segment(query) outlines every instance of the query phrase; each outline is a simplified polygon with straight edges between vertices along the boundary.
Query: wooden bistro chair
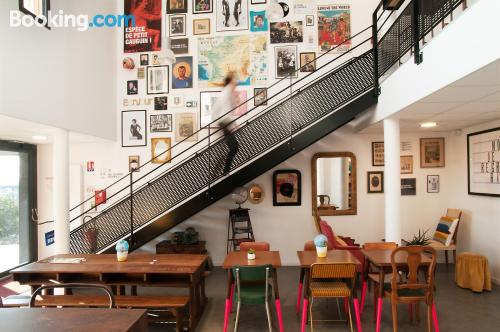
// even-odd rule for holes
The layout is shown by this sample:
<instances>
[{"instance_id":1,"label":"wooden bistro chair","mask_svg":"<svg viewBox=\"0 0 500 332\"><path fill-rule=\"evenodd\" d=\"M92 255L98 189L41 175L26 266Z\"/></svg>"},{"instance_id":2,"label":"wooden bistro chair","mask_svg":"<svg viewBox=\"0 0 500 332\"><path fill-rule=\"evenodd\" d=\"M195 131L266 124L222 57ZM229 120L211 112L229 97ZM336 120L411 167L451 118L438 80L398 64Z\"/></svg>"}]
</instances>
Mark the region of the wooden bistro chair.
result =
<instances>
[{"instance_id":1,"label":"wooden bistro chair","mask_svg":"<svg viewBox=\"0 0 500 332\"><path fill-rule=\"evenodd\" d=\"M456 258L457 240L458 232L461 220L462 212L461 210L457 209L448 208L446 214L442 220L448 223L453 222L453 220L458 220L455 229L453 230L453 234L448 235L452 237L449 246L441 242L444 240L438 241L437 242L435 233L434 239L430 242L429 246L433 247L437 251L444 251L445 255L445 260L447 268L449 261L448 255L448 251L452 251L453 257L453 261L456 265ZM437 233L439 232L439 228L436 232Z\"/></svg>"},{"instance_id":2,"label":"wooden bistro chair","mask_svg":"<svg viewBox=\"0 0 500 332\"><path fill-rule=\"evenodd\" d=\"M352 298L355 285L356 273L356 264L352 263L316 263L311 266L309 282L310 324L311 332L313 331L313 308L314 298L341 298L347 301L347 310L349 323L351 332L353 331L352 316L349 301ZM322 320L325 321L339 321L337 320Z\"/></svg>"},{"instance_id":3,"label":"wooden bistro chair","mask_svg":"<svg viewBox=\"0 0 500 332\"><path fill-rule=\"evenodd\" d=\"M270 249L270 244L267 242L243 242L241 243L240 244L240 251L247 251L251 249L253 249L256 251L269 251Z\"/></svg>"}]
</instances>

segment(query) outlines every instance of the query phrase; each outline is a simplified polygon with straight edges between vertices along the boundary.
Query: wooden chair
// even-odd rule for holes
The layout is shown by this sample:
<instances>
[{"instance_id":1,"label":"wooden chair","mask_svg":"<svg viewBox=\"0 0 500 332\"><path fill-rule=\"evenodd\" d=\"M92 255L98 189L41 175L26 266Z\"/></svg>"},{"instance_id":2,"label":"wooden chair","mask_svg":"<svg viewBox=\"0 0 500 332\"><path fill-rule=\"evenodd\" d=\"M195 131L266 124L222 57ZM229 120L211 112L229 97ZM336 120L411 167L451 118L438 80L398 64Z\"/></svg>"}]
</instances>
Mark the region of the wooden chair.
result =
<instances>
[{"instance_id":1,"label":"wooden chair","mask_svg":"<svg viewBox=\"0 0 500 332\"><path fill-rule=\"evenodd\" d=\"M240 244L240 251L248 251L249 249L253 249L256 251L269 251L270 249L270 244L267 242L243 242L241 243Z\"/></svg>"},{"instance_id":2,"label":"wooden chair","mask_svg":"<svg viewBox=\"0 0 500 332\"><path fill-rule=\"evenodd\" d=\"M446 264L448 267L449 261L448 252L452 250L453 258L453 262L456 263L456 255L457 241L459 228L461 221L462 211L458 209L447 208L446 217L454 218L458 219L458 223L453 235L451 244L449 246L445 246L443 243L433 240L430 241L432 242L428 245L432 247L437 251L444 251Z\"/></svg>"},{"instance_id":3,"label":"wooden chair","mask_svg":"<svg viewBox=\"0 0 500 332\"><path fill-rule=\"evenodd\" d=\"M315 247L314 241L307 241L304 245L304 246L303 250L306 251L315 251L316 249L316 245Z\"/></svg>"}]
</instances>

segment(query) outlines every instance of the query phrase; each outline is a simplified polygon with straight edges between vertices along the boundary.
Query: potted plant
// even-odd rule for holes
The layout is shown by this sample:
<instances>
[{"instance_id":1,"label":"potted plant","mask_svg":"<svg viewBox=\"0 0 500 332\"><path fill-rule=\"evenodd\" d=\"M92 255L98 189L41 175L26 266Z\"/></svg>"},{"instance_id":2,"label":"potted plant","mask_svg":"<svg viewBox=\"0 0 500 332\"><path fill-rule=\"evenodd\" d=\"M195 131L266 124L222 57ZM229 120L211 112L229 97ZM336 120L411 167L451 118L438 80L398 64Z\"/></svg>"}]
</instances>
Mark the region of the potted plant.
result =
<instances>
[{"instance_id":1,"label":"potted plant","mask_svg":"<svg viewBox=\"0 0 500 332\"><path fill-rule=\"evenodd\" d=\"M249 249L247 253L247 259L250 260L255 260L256 256L255 251L254 249Z\"/></svg>"},{"instance_id":2,"label":"potted plant","mask_svg":"<svg viewBox=\"0 0 500 332\"><path fill-rule=\"evenodd\" d=\"M318 234L314 239L314 243L316 247L317 256L321 258L324 257L326 257L327 253L327 243L328 241L326 236L322 234Z\"/></svg>"},{"instance_id":3,"label":"potted plant","mask_svg":"<svg viewBox=\"0 0 500 332\"><path fill-rule=\"evenodd\" d=\"M116 245L117 260L120 262L126 261L128 256L129 245L127 241L123 240L120 240Z\"/></svg>"},{"instance_id":4,"label":"potted plant","mask_svg":"<svg viewBox=\"0 0 500 332\"><path fill-rule=\"evenodd\" d=\"M428 229L424 231L419 229L418 234L419 235L414 235L411 241L407 242L406 243L407 246L425 246L430 244L431 237L426 235L429 230L430 229Z\"/></svg>"}]
</instances>

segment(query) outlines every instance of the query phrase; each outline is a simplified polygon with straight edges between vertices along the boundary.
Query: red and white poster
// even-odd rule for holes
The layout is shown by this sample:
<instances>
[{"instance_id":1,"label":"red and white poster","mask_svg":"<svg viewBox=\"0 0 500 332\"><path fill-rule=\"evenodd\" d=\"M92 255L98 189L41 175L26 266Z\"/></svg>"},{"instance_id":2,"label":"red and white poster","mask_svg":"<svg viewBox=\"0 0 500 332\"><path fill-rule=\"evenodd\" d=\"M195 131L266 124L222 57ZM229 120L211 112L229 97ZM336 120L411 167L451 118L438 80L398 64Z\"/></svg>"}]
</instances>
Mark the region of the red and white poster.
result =
<instances>
[{"instance_id":1,"label":"red and white poster","mask_svg":"<svg viewBox=\"0 0 500 332\"><path fill-rule=\"evenodd\" d=\"M106 190L96 190L95 193L95 205L96 207L102 204L105 204L107 199L106 196Z\"/></svg>"},{"instance_id":2,"label":"red and white poster","mask_svg":"<svg viewBox=\"0 0 500 332\"><path fill-rule=\"evenodd\" d=\"M161 51L161 29L162 21L161 0L124 0L124 7L125 15L133 15L135 18L136 27L132 26L132 20L129 20L129 26L124 27L124 52L128 53Z\"/></svg>"}]
</instances>

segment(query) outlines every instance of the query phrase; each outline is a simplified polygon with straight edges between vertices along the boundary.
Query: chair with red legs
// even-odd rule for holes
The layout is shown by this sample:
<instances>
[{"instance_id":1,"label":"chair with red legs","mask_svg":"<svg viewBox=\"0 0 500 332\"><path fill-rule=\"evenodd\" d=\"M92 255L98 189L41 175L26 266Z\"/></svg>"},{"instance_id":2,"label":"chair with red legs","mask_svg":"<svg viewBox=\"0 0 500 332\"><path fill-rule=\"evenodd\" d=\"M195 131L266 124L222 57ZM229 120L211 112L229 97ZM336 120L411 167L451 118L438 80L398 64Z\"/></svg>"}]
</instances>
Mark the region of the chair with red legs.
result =
<instances>
[{"instance_id":1,"label":"chair with red legs","mask_svg":"<svg viewBox=\"0 0 500 332\"><path fill-rule=\"evenodd\" d=\"M301 269L298 287L297 297L296 310L296 314L300 314L300 308L302 296L303 289L304 273L305 273L304 269ZM313 241L307 241L304 245L303 251L315 251L316 249L315 245Z\"/></svg>"}]
</instances>

